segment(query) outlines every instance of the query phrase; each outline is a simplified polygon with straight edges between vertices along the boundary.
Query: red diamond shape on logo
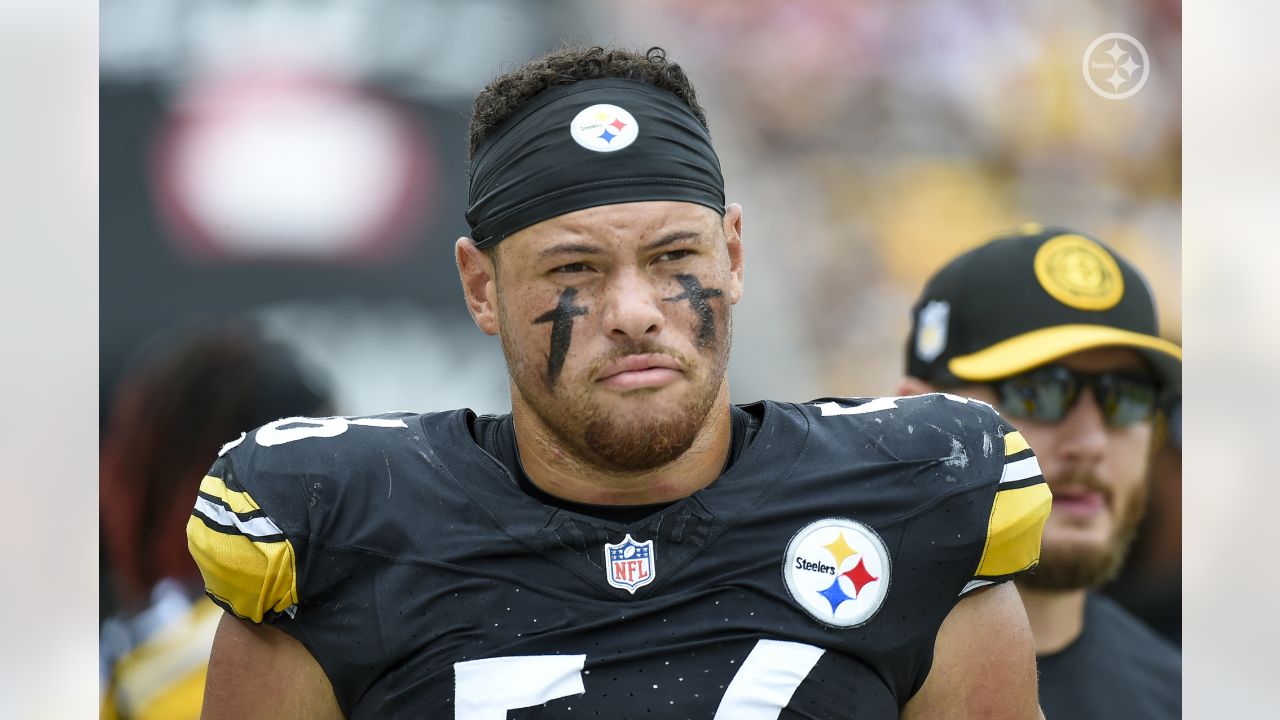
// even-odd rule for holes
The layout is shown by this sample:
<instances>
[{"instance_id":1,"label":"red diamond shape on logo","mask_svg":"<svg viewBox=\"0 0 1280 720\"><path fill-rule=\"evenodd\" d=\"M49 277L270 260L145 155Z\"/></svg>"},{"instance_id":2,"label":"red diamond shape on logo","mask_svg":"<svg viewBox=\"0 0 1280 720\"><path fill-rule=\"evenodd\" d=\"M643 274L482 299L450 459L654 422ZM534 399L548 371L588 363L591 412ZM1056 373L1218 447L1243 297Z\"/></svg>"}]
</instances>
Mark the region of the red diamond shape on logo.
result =
<instances>
[{"instance_id":1,"label":"red diamond shape on logo","mask_svg":"<svg viewBox=\"0 0 1280 720\"><path fill-rule=\"evenodd\" d=\"M618 119L615 119L610 125L621 131L627 124Z\"/></svg>"},{"instance_id":2,"label":"red diamond shape on logo","mask_svg":"<svg viewBox=\"0 0 1280 720\"><path fill-rule=\"evenodd\" d=\"M850 580L853 585L855 592L855 596L860 593L861 589L870 582L876 581L879 579L871 575L865 567L864 559L860 558L856 566L842 575Z\"/></svg>"}]
</instances>

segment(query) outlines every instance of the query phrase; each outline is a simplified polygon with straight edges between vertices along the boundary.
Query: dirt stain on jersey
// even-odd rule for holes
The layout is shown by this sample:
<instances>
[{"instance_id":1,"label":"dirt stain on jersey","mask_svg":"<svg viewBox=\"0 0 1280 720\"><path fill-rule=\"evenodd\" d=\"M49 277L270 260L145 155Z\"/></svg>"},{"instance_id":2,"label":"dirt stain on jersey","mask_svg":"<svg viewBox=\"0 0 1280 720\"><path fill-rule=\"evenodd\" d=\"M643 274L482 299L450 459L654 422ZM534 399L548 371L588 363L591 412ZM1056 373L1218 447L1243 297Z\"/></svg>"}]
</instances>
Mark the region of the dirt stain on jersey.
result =
<instances>
[{"instance_id":1,"label":"dirt stain on jersey","mask_svg":"<svg viewBox=\"0 0 1280 720\"><path fill-rule=\"evenodd\" d=\"M942 460L943 464L949 467L967 468L969 464L969 459L962 443L956 438L952 436L951 441L952 450L950 454Z\"/></svg>"}]
</instances>

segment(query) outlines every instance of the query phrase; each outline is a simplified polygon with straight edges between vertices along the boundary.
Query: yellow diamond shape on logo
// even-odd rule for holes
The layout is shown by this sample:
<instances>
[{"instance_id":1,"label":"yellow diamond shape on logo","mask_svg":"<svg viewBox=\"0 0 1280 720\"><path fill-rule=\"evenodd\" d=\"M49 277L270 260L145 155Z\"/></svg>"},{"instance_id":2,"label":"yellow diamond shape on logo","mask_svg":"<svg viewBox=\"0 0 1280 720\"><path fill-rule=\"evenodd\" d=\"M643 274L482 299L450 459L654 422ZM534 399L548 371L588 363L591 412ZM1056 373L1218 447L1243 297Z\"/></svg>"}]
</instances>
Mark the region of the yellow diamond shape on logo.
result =
<instances>
[{"instance_id":1,"label":"yellow diamond shape on logo","mask_svg":"<svg viewBox=\"0 0 1280 720\"><path fill-rule=\"evenodd\" d=\"M850 547L841 532L836 540L824 546L835 558L837 569L841 566L845 559L853 555L858 554L857 551Z\"/></svg>"}]
</instances>

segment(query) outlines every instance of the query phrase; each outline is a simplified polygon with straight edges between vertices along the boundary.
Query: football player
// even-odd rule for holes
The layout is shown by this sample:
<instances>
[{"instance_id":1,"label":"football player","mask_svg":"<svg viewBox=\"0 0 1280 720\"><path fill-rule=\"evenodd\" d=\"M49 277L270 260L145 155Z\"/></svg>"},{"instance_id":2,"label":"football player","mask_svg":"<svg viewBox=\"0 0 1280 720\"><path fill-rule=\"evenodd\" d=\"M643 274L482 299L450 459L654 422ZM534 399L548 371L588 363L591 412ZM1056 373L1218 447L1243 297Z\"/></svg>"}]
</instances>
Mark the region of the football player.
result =
<instances>
[{"instance_id":1,"label":"football player","mask_svg":"<svg viewBox=\"0 0 1280 720\"><path fill-rule=\"evenodd\" d=\"M229 443L203 483L188 532L210 596L226 610L211 656L205 718L734 718L1039 718L1029 622L1009 578L1034 566L1051 498L1025 440L987 405L953 395L732 405L727 382L732 307L743 297L743 210L729 203L704 115L686 74L658 48L645 53L598 48L559 50L499 77L478 95L470 130L469 236L456 241L456 257L467 307L481 331L499 337L509 370L512 414L480 417L469 411L281 420Z\"/></svg>"},{"instance_id":2,"label":"football player","mask_svg":"<svg viewBox=\"0 0 1280 720\"><path fill-rule=\"evenodd\" d=\"M1035 451L1053 493L1052 511L1045 530L1039 568L1016 581L1031 620L1039 666L1041 706L1049 720L1078 718L1140 720L1181 717L1181 658L1174 648L1108 598L1092 592L1117 573L1144 511L1157 402L1180 392L1182 349L1158 336L1154 298L1144 278L1131 263L1093 238L1068 229L1028 226L953 259L929 280L913 311L914 329L907 346L905 392L949 391L990 402L1015 424Z\"/></svg>"}]
</instances>

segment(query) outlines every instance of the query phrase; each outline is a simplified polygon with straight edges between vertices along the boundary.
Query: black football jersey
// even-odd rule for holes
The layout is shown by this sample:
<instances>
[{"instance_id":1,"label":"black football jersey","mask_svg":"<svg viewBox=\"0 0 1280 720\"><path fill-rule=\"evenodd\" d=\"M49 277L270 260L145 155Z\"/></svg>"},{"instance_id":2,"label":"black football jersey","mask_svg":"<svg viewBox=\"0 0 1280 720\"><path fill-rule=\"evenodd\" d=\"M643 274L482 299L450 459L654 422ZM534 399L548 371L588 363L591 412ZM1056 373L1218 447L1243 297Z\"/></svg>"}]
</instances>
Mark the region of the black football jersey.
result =
<instances>
[{"instance_id":1,"label":"black football jersey","mask_svg":"<svg viewBox=\"0 0 1280 720\"><path fill-rule=\"evenodd\" d=\"M547 504L522 491L510 471L475 442L469 410L352 418L292 418L271 423L227 445L203 482L187 534L211 599L247 621L271 623L301 641L326 672L347 717L480 720L555 718L894 718L928 675L936 632L959 596L1034 567L1051 498L1027 443L987 405L942 393L904 398L825 399L805 404L766 402L752 408L761 418L759 429L731 466L710 486L632 523L610 522Z\"/></svg>"}]
</instances>

